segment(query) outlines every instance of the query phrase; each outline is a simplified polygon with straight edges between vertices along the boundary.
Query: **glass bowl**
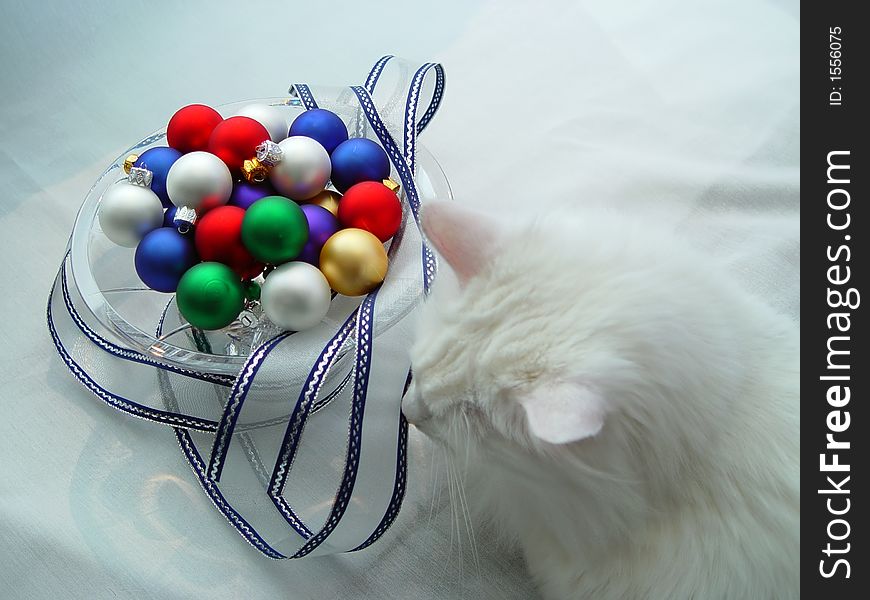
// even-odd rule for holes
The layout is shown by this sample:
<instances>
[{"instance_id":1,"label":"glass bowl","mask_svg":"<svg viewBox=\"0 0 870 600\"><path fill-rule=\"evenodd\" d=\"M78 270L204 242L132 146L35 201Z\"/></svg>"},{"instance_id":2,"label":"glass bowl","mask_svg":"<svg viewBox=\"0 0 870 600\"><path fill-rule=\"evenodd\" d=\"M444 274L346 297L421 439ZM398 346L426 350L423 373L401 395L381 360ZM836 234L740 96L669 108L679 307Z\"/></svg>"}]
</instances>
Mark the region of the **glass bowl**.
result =
<instances>
[{"instance_id":1,"label":"glass bowl","mask_svg":"<svg viewBox=\"0 0 870 600\"><path fill-rule=\"evenodd\" d=\"M165 145L165 128L155 132L131 147L112 163L90 189L78 213L71 238L70 261L73 285L90 313L102 330L132 349L151 355L161 361L194 370L234 375L240 371L251 349L280 332L263 315L256 315L253 324L238 320L223 330L213 331L194 330L179 314L172 294L158 292L147 288L137 277L134 266L135 249L116 246L102 232L97 217L100 201L107 188L125 177L123 161L131 153L140 154L151 147ZM389 250L391 257L407 255L399 268L392 262L388 276L379 293L374 335L378 336L407 315L420 299L422 290L419 254L420 235L404 201L403 234L396 235ZM418 145L416 180L421 203L437 200L452 200L452 193L445 174L436 160L422 145ZM334 333L363 299L336 295L326 317L319 326ZM261 98L222 105L216 108L226 118L250 103L266 103L288 111L288 121L304 110L297 99ZM415 268L408 256L417 256Z\"/></svg>"}]
</instances>

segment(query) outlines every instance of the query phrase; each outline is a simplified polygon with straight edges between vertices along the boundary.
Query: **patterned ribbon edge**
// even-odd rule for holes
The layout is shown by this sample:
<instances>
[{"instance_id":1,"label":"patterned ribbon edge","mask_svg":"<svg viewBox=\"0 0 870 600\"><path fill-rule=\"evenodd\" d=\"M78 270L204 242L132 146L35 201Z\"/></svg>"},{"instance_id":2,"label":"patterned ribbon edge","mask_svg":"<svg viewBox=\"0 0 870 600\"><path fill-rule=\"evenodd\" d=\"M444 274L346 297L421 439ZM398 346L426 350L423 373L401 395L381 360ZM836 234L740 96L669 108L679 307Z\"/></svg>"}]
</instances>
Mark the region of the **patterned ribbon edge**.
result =
<instances>
[{"instance_id":1,"label":"patterned ribbon edge","mask_svg":"<svg viewBox=\"0 0 870 600\"><path fill-rule=\"evenodd\" d=\"M362 421L364 416L372 356L372 343L374 307L378 292L377 289L367 296L357 311L356 328L357 351L355 364L354 391L351 407L351 414L349 432L349 440L346 453L344 473L327 519L320 531L309 539L291 558L300 558L312 552L330 535L344 515L354 489L361 451Z\"/></svg>"},{"instance_id":2,"label":"patterned ribbon edge","mask_svg":"<svg viewBox=\"0 0 870 600\"><path fill-rule=\"evenodd\" d=\"M235 378L223 375L201 372L169 364L164 364L149 356L139 352L119 346L102 337L89 327L76 309L69 293L68 282L66 270L69 260L69 250L67 250L61 265L60 273L64 303L71 318L81 332L93 342L97 347L118 358L155 367L181 375L228 387L233 384Z\"/></svg>"},{"instance_id":3,"label":"patterned ribbon edge","mask_svg":"<svg viewBox=\"0 0 870 600\"><path fill-rule=\"evenodd\" d=\"M180 427L209 432L215 432L218 424L214 421L148 407L113 393L101 386L74 360L63 344L57 329L52 306L58 285L61 285L65 303L70 317L86 335L91 334L99 340L105 341L89 329L75 310L64 286L63 274L68 261L65 257L48 299L46 314L48 328L57 352L71 373L81 384L109 406L138 418L176 427ZM103 347L111 354L119 359L125 357Z\"/></svg>"},{"instance_id":4,"label":"patterned ribbon edge","mask_svg":"<svg viewBox=\"0 0 870 600\"><path fill-rule=\"evenodd\" d=\"M290 558L296 558L308 554L324 541L337 525L347 506L355 480L358 463L358 449L361 442L361 432L354 424L354 418L360 405L365 406L365 388L359 397L358 387L354 398L349 443L344 475L329 517L324 527L295 554ZM419 197L410 167L407 162L406 153L415 154L416 146L412 143L406 146L405 152L401 152L380 117L368 92L363 88L354 85L353 90L367 118L397 169L418 227L419 223ZM305 409L306 395L304 390L294 410L294 416L299 415L298 425L295 418L288 426L270 486L270 494L280 511L286 502L281 495L307 416ZM398 514L405 492L407 469L407 422L400 412L396 473L393 493L385 513L377 527L365 541L349 551L359 550L373 544L390 526ZM410 113L413 120L419 100L419 90L427 73L438 65L429 62L419 69L413 80L406 105L406 124ZM423 271L424 289L428 291L435 273L434 265L426 265L427 249L424 242L424 266ZM307 91L299 97L308 98L307 109L316 105L313 95L305 84L295 84L296 89ZM365 359L358 353L366 347L358 342L357 363ZM418 132L415 126L412 134L415 138Z\"/></svg>"},{"instance_id":5,"label":"patterned ribbon edge","mask_svg":"<svg viewBox=\"0 0 870 600\"><path fill-rule=\"evenodd\" d=\"M297 448L306 422L324 382L336 360L340 349L345 344L354 328L354 323L358 322L359 308L356 308L324 348L315 362L304 384L287 425L268 486L268 494L279 511L292 525L291 518L296 515L282 495L289 471L295 458ZM356 381L358 373L355 367L352 372ZM303 538L308 539L312 535L309 531Z\"/></svg>"}]
</instances>

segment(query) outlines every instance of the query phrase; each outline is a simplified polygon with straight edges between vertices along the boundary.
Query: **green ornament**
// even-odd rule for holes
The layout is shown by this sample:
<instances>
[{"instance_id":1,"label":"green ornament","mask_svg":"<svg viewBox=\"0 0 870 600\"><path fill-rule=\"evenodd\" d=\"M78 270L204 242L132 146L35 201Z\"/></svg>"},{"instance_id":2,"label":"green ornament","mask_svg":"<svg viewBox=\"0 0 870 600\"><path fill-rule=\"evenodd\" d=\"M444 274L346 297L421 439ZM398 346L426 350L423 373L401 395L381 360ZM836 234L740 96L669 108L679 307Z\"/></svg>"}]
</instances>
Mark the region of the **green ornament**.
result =
<instances>
[{"instance_id":1,"label":"green ornament","mask_svg":"<svg viewBox=\"0 0 870 600\"><path fill-rule=\"evenodd\" d=\"M176 291L176 300L179 310L192 326L202 329L211 330L221 329L234 321L244 307L245 291L238 275L226 265L215 262L203 262L188 269L181 278Z\"/></svg>"},{"instance_id":2,"label":"green ornament","mask_svg":"<svg viewBox=\"0 0 870 600\"><path fill-rule=\"evenodd\" d=\"M248 300L256 301L260 299L261 295L261 286L257 282L253 281L248 281L245 285L245 293Z\"/></svg>"},{"instance_id":3,"label":"green ornament","mask_svg":"<svg viewBox=\"0 0 870 600\"><path fill-rule=\"evenodd\" d=\"M305 214L297 204L291 200L280 196L268 196L255 201L246 211L242 222L241 235L242 242L246 249L259 261L275 265L290 261L298 256L309 238L309 226Z\"/></svg>"}]
</instances>

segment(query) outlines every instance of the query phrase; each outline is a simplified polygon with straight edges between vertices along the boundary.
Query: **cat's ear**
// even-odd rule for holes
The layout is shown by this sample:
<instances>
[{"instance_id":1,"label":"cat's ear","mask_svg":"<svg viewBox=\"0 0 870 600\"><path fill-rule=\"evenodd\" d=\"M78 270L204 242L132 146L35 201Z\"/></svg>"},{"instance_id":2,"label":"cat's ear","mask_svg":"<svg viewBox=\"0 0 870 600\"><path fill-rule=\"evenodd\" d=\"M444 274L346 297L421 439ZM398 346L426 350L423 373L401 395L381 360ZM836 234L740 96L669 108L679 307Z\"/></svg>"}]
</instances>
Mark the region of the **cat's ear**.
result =
<instances>
[{"instance_id":1,"label":"cat's ear","mask_svg":"<svg viewBox=\"0 0 870 600\"><path fill-rule=\"evenodd\" d=\"M553 444L566 444L594 436L603 428L605 416L604 401L599 393L580 382L569 380L541 385L520 397L520 403L525 411L530 433L542 441Z\"/></svg>"},{"instance_id":2,"label":"cat's ear","mask_svg":"<svg viewBox=\"0 0 870 600\"><path fill-rule=\"evenodd\" d=\"M423 208L421 218L423 231L428 239L441 256L446 260L456 274L461 284L465 284L479 272L497 250L498 229L495 223L487 216L454 203L440 202L427 205Z\"/></svg>"}]
</instances>

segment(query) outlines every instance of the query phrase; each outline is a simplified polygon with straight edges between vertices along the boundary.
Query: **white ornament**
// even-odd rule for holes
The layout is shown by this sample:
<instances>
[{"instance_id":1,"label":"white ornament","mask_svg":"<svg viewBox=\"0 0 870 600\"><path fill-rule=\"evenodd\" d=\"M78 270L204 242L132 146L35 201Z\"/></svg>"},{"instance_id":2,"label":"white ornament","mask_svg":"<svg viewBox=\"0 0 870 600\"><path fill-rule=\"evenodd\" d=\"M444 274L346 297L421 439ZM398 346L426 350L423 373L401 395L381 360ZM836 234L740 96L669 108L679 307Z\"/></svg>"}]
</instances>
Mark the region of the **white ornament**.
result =
<instances>
[{"instance_id":1,"label":"white ornament","mask_svg":"<svg viewBox=\"0 0 870 600\"><path fill-rule=\"evenodd\" d=\"M180 157L172 166L167 174L166 183L167 194L174 205L180 207L189 207L196 210L207 210L226 204L232 192L233 184L232 176L226 164L218 157L208 152L194 151Z\"/></svg>"},{"instance_id":2,"label":"white ornament","mask_svg":"<svg viewBox=\"0 0 870 600\"><path fill-rule=\"evenodd\" d=\"M261 291L261 302L265 314L274 324L280 328L292 331L300 331L311 328L321 322L329 310L331 299L331 289L325 277L318 268L304 262L289 262L278 267L267 275Z\"/></svg>"},{"instance_id":3,"label":"white ornament","mask_svg":"<svg viewBox=\"0 0 870 600\"><path fill-rule=\"evenodd\" d=\"M312 138L301 136L295 136L282 140L278 145L282 152L281 161L270 170L269 177L275 189L283 195L297 201L307 200L314 197L324 189L331 176L331 163L329 154L321 144Z\"/></svg>"},{"instance_id":4,"label":"white ornament","mask_svg":"<svg viewBox=\"0 0 870 600\"><path fill-rule=\"evenodd\" d=\"M238 111L237 116L243 116L251 118L262 124L267 130L273 142L279 142L288 137L289 127L287 112L278 107L265 104L249 104Z\"/></svg>"},{"instance_id":5,"label":"white ornament","mask_svg":"<svg viewBox=\"0 0 870 600\"><path fill-rule=\"evenodd\" d=\"M98 217L101 228L107 237L117 245L134 248L145 234L163 225L163 206L156 194L146 187L125 182L115 184L106 191L100 201Z\"/></svg>"}]
</instances>

